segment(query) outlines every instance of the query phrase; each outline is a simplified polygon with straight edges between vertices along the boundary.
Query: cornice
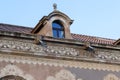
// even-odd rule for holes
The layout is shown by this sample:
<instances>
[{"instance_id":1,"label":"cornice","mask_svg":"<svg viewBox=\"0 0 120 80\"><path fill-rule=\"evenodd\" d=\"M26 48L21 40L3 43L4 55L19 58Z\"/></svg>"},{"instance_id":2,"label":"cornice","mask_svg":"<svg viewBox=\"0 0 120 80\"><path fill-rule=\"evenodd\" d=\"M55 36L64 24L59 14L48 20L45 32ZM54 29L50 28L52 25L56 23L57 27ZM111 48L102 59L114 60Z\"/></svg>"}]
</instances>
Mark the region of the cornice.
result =
<instances>
[{"instance_id":1,"label":"cornice","mask_svg":"<svg viewBox=\"0 0 120 80\"><path fill-rule=\"evenodd\" d=\"M30 34L20 33L14 32L0 31L0 38L2 36L7 37L16 38L30 40L35 40L37 36L41 36L40 35ZM47 36L42 36L44 37L43 40L47 42L51 42L60 43L72 45L84 46L85 42L82 42L77 40L69 39L60 39ZM92 43L92 46L98 48L102 48L107 49L116 50L120 51L120 47L118 46L112 46L108 45L96 44Z\"/></svg>"},{"instance_id":2,"label":"cornice","mask_svg":"<svg viewBox=\"0 0 120 80\"><path fill-rule=\"evenodd\" d=\"M101 49L102 50L98 49L95 49L95 53L88 51L85 50L79 47L79 49L77 49L74 47L57 46L54 45L52 46L47 45L47 47L46 47L39 45L35 44L31 42L12 40L0 40L0 51L1 55L3 53L8 53L16 55L21 55L40 57L52 58L56 59L56 58L60 59L71 60L81 61L82 59L82 61L95 62L100 62L112 64L120 64L120 55L119 53L120 51L116 51Z\"/></svg>"}]
</instances>

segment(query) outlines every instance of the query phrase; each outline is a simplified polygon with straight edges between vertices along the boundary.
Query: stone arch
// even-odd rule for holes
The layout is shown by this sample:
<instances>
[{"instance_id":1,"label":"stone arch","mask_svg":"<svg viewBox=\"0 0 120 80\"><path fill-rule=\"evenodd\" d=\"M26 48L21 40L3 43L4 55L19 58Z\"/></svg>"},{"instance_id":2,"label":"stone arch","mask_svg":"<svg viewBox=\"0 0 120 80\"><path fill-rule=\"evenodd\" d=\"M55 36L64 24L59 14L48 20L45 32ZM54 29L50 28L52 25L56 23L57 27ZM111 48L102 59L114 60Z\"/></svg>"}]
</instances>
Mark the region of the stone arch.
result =
<instances>
[{"instance_id":1,"label":"stone arch","mask_svg":"<svg viewBox=\"0 0 120 80\"><path fill-rule=\"evenodd\" d=\"M15 65L9 64L7 65L2 69L0 71L0 78L2 78L6 76L12 75L21 77L25 79L26 80L35 80L31 75L23 73L25 72L23 71L18 67Z\"/></svg>"},{"instance_id":2,"label":"stone arch","mask_svg":"<svg viewBox=\"0 0 120 80\"><path fill-rule=\"evenodd\" d=\"M8 75L6 76L5 76L1 78L0 79L1 80L27 80L22 77L13 75Z\"/></svg>"}]
</instances>

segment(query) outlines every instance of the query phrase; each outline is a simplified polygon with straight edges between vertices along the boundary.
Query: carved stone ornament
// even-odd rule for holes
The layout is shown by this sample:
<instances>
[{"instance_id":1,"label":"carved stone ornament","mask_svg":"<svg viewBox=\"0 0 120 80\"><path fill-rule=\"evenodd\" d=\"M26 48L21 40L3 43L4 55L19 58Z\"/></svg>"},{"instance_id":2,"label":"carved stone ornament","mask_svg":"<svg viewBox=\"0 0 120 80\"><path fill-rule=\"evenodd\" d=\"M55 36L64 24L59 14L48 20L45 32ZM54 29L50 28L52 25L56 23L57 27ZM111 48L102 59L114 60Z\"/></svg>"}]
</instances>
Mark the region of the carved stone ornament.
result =
<instances>
[{"instance_id":1,"label":"carved stone ornament","mask_svg":"<svg viewBox=\"0 0 120 80\"><path fill-rule=\"evenodd\" d=\"M4 77L5 76L12 75L19 76L25 79L26 80L35 80L31 75L23 73L25 72L23 71L15 65L9 64L4 67L4 68L0 70L0 78Z\"/></svg>"},{"instance_id":2,"label":"carved stone ornament","mask_svg":"<svg viewBox=\"0 0 120 80\"><path fill-rule=\"evenodd\" d=\"M32 43L24 42L16 41L4 40L0 40L0 50L4 50L5 52L4 48L5 49L8 49L6 51L14 51L14 50L19 51L27 51L28 53L26 54L39 55L54 55L69 56L75 56L79 55L79 51L76 50L76 49L64 47L54 46L49 46L46 48L39 45L34 44Z\"/></svg>"},{"instance_id":3,"label":"carved stone ornament","mask_svg":"<svg viewBox=\"0 0 120 80\"><path fill-rule=\"evenodd\" d=\"M108 75L104 77L104 80L120 80L120 77L119 79L116 75L112 74L108 74Z\"/></svg>"},{"instance_id":4,"label":"carved stone ornament","mask_svg":"<svg viewBox=\"0 0 120 80\"><path fill-rule=\"evenodd\" d=\"M119 52L117 51L112 52L114 51L101 51L96 54L98 54L97 57L101 59L111 60L115 60L120 61L120 50Z\"/></svg>"},{"instance_id":5,"label":"carved stone ornament","mask_svg":"<svg viewBox=\"0 0 120 80\"><path fill-rule=\"evenodd\" d=\"M56 76L48 76L46 80L83 80L81 79L76 79L75 75L74 75L69 71L64 69L62 70L56 74L54 75Z\"/></svg>"},{"instance_id":6,"label":"carved stone ornament","mask_svg":"<svg viewBox=\"0 0 120 80\"><path fill-rule=\"evenodd\" d=\"M14 40L16 41L12 40L14 41L8 40L0 40L0 51L5 51L10 52L14 51L25 52L25 54L36 55L51 55L56 57L57 56L72 57L70 58L75 57L73 58L77 57L77 58L81 57L79 58L84 57L90 57L87 55L91 54L91 52L83 50L78 50L74 48L65 47L55 46L47 46L47 48L40 45L33 44L32 42L24 42L17 40L19 41ZM98 59L98 58L102 60L112 60L116 62L116 61L120 61L120 51L113 51L115 52L111 51L112 52L108 51L96 51L95 54L94 58ZM82 54L84 55L81 55Z\"/></svg>"}]
</instances>

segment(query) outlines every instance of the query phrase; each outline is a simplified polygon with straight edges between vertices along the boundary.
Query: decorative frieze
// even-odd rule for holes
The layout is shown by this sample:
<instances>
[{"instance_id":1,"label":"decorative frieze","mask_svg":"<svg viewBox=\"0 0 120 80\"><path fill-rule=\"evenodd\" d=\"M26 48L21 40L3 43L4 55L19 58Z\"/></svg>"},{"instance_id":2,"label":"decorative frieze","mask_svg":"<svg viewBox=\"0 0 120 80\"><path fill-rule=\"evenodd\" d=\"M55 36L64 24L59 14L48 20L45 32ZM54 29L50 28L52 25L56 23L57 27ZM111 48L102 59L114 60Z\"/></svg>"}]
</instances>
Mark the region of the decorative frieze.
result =
<instances>
[{"instance_id":1,"label":"decorative frieze","mask_svg":"<svg viewBox=\"0 0 120 80\"><path fill-rule=\"evenodd\" d=\"M76 50L76 49L64 47L54 46L49 46L46 48L47 47L42 47L42 46L31 43L22 42L16 41L4 40L0 40L0 46L1 50L4 49L13 51L16 50L21 52L22 51L29 51L29 52L25 54L39 55L44 54L44 55L49 54L54 55L69 56L75 56L79 55L79 51Z\"/></svg>"},{"instance_id":2,"label":"decorative frieze","mask_svg":"<svg viewBox=\"0 0 120 80\"><path fill-rule=\"evenodd\" d=\"M92 70L90 69L96 70L111 71L115 71L119 72L120 70L120 66L118 65L111 64L99 63L90 62L80 61L75 61L69 60L71 61L64 60L52 59L40 58L30 57L20 56L10 55L6 55L0 54L0 62L5 61L5 62L9 62L14 64L14 62L19 63L28 64L32 64L37 65L35 64L42 65L40 64L46 65L60 67L70 67L74 68L72 67L77 68L89 69Z\"/></svg>"},{"instance_id":3,"label":"decorative frieze","mask_svg":"<svg viewBox=\"0 0 120 80\"><path fill-rule=\"evenodd\" d=\"M72 59L86 58L90 59L88 58L93 58L95 61L95 59L104 60L114 61L117 62L115 61L119 62L120 60L120 51L117 51L113 50L115 51L105 50L107 51L103 50L99 50L101 49L97 50L95 48L95 53L93 53L89 51L87 51L83 49L78 49L70 47L60 46L49 46L45 47L40 45L37 45L31 42L21 41L17 40L19 41L13 40L0 40L0 51L7 52L14 52L12 53L17 52L17 53L21 52L25 52L23 53L30 55L35 55L40 56L38 55L46 56L61 57L61 58L63 57L65 58L70 57ZM91 56L92 53L92 57L88 57Z\"/></svg>"},{"instance_id":4,"label":"decorative frieze","mask_svg":"<svg viewBox=\"0 0 120 80\"><path fill-rule=\"evenodd\" d=\"M117 61L120 61L120 51L116 51L108 50L99 50L101 51L97 52L97 56L95 57L105 60Z\"/></svg>"}]
</instances>

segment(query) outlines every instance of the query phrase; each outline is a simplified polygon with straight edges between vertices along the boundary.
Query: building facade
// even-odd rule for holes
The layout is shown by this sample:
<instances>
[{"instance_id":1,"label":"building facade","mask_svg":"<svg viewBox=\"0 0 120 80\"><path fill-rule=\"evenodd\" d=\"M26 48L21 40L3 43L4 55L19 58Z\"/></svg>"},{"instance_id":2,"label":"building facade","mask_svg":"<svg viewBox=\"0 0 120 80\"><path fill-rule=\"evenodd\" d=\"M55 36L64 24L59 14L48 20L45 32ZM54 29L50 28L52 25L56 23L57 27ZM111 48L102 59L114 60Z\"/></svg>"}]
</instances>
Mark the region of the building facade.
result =
<instances>
[{"instance_id":1,"label":"building facade","mask_svg":"<svg viewBox=\"0 0 120 80\"><path fill-rule=\"evenodd\" d=\"M67 15L61 12L56 9L57 6L54 3L54 11L52 12L47 16L43 16L43 17L34 28L32 28L21 26L6 24L0 23L0 80L120 80L120 39L116 40L84 35L78 34L74 34L70 32L70 25L74 22Z\"/></svg>"}]
</instances>

